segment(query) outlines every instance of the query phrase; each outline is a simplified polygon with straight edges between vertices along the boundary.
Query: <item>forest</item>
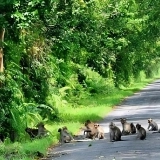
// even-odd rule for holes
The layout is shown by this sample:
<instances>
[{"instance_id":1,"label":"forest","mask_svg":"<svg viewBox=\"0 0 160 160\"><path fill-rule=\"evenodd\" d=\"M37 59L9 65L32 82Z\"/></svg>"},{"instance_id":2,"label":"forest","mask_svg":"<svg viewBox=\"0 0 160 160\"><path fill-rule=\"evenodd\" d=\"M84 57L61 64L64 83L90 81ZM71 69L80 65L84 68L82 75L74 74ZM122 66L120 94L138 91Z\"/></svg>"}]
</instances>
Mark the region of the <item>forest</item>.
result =
<instances>
[{"instance_id":1,"label":"forest","mask_svg":"<svg viewBox=\"0 0 160 160\"><path fill-rule=\"evenodd\" d=\"M85 117L81 118L74 114L70 115L69 110L72 109L75 111L82 109L84 115L88 115L86 109L83 105L87 99L100 95L107 97L127 88L142 78L142 74L146 79L152 78L159 73L160 47L160 1L156 0L60 0L0 0L0 100L0 140L8 139L6 143L24 143L29 141L24 131L27 126L34 127L38 122L43 121L46 125L55 124L66 123L70 121L84 123Z\"/></svg>"}]
</instances>

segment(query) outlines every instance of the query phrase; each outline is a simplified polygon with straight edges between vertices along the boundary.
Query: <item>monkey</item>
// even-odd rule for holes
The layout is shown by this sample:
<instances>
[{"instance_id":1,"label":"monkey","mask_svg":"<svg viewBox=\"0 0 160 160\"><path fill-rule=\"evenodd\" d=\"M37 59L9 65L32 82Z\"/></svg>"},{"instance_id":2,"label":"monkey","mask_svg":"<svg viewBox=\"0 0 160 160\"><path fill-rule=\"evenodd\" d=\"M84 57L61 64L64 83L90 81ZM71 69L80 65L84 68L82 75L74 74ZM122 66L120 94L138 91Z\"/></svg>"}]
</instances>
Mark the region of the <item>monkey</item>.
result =
<instances>
[{"instance_id":1,"label":"monkey","mask_svg":"<svg viewBox=\"0 0 160 160\"><path fill-rule=\"evenodd\" d=\"M120 119L122 126L123 130L122 128L122 135L127 135L131 133L133 134L136 133L136 129L133 123L128 123L126 120L126 118L120 118Z\"/></svg>"},{"instance_id":2,"label":"monkey","mask_svg":"<svg viewBox=\"0 0 160 160\"><path fill-rule=\"evenodd\" d=\"M29 134L30 138L40 138L47 135L47 131L46 128L45 128L43 123L41 122L39 123L35 126L39 128L28 128L28 127L24 130Z\"/></svg>"},{"instance_id":3,"label":"monkey","mask_svg":"<svg viewBox=\"0 0 160 160\"><path fill-rule=\"evenodd\" d=\"M148 120L148 130L151 131L158 131L158 126L156 122L154 122L151 118L149 119Z\"/></svg>"},{"instance_id":4,"label":"monkey","mask_svg":"<svg viewBox=\"0 0 160 160\"><path fill-rule=\"evenodd\" d=\"M79 128L82 129L84 131L84 136L86 134L86 139L89 136L88 132L91 132L91 129L88 129L86 126L84 127ZM87 134L86 133L87 133Z\"/></svg>"},{"instance_id":5,"label":"monkey","mask_svg":"<svg viewBox=\"0 0 160 160\"><path fill-rule=\"evenodd\" d=\"M88 128L84 130L84 135L86 131L87 133L86 138L88 138L95 139L97 134L98 134L98 130L99 129L95 128L94 123L89 120L88 119L85 123L85 127Z\"/></svg>"},{"instance_id":6,"label":"monkey","mask_svg":"<svg viewBox=\"0 0 160 160\"><path fill-rule=\"evenodd\" d=\"M60 132L60 143L68 143L72 141L74 141L74 139L70 133L69 134L68 130L66 126L63 127L58 129L58 132Z\"/></svg>"},{"instance_id":7,"label":"monkey","mask_svg":"<svg viewBox=\"0 0 160 160\"><path fill-rule=\"evenodd\" d=\"M94 138L91 134L91 129L84 129L84 134L85 138L89 138L94 139L97 137L95 136Z\"/></svg>"},{"instance_id":8,"label":"monkey","mask_svg":"<svg viewBox=\"0 0 160 160\"><path fill-rule=\"evenodd\" d=\"M82 129L84 131L83 134L85 137L83 138L88 138L90 136L89 133L90 131L91 133L91 129L87 129L87 127L80 127L80 129ZM87 134L86 135L86 133L87 133Z\"/></svg>"},{"instance_id":9,"label":"monkey","mask_svg":"<svg viewBox=\"0 0 160 160\"><path fill-rule=\"evenodd\" d=\"M136 128L134 124L132 123L130 123L131 131L132 134L136 133Z\"/></svg>"},{"instance_id":10,"label":"monkey","mask_svg":"<svg viewBox=\"0 0 160 160\"><path fill-rule=\"evenodd\" d=\"M37 137L39 137L39 138L47 135L47 131L45 127L44 126L43 122L41 122L37 124L36 127L38 127L38 133Z\"/></svg>"},{"instance_id":11,"label":"monkey","mask_svg":"<svg viewBox=\"0 0 160 160\"><path fill-rule=\"evenodd\" d=\"M137 132L138 130L137 139L144 140L146 137L146 131L143 127L142 128L140 124L136 124Z\"/></svg>"},{"instance_id":12,"label":"monkey","mask_svg":"<svg viewBox=\"0 0 160 160\"><path fill-rule=\"evenodd\" d=\"M98 131L97 136L96 134L96 138L100 139L104 139L104 131L102 127L100 126L98 125L100 124L95 123L94 126Z\"/></svg>"},{"instance_id":13,"label":"monkey","mask_svg":"<svg viewBox=\"0 0 160 160\"><path fill-rule=\"evenodd\" d=\"M109 124L110 134L110 142L119 141L121 141L121 138L122 134L120 129L112 122Z\"/></svg>"},{"instance_id":14,"label":"monkey","mask_svg":"<svg viewBox=\"0 0 160 160\"><path fill-rule=\"evenodd\" d=\"M38 129L28 128L28 126L25 130L29 135L31 139L37 137L38 133Z\"/></svg>"}]
</instances>

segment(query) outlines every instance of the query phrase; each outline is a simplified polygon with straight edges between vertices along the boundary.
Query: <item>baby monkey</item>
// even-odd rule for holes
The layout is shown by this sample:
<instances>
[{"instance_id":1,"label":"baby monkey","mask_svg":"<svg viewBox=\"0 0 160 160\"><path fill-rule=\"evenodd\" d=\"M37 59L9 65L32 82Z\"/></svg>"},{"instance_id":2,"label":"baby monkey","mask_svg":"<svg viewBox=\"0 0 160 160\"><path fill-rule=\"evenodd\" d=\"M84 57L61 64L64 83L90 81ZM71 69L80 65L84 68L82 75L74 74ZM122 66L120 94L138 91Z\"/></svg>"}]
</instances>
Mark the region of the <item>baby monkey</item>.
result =
<instances>
[{"instance_id":1,"label":"baby monkey","mask_svg":"<svg viewBox=\"0 0 160 160\"><path fill-rule=\"evenodd\" d=\"M104 139L105 138L104 135L104 129L100 126L98 125L100 124L95 123L94 126L97 130L97 133L96 138L100 139Z\"/></svg>"},{"instance_id":2,"label":"baby monkey","mask_svg":"<svg viewBox=\"0 0 160 160\"><path fill-rule=\"evenodd\" d=\"M125 135L132 134L136 133L136 129L133 123L128 123L126 119L127 118L120 118L120 119L122 126L123 130L122 128L122 135Z\"/></svg>"},{"instance_id":3,"label":"baby monkey","mask_svg":"<svg viewBox=\"0 0 160 160\"><path fill-rule=\"evenodd\" d=\"M148 120L148 130L151 131L158 131L158 126L156 122L154 122L151 118L149 119Z\"/></svg>"}]
</instances>

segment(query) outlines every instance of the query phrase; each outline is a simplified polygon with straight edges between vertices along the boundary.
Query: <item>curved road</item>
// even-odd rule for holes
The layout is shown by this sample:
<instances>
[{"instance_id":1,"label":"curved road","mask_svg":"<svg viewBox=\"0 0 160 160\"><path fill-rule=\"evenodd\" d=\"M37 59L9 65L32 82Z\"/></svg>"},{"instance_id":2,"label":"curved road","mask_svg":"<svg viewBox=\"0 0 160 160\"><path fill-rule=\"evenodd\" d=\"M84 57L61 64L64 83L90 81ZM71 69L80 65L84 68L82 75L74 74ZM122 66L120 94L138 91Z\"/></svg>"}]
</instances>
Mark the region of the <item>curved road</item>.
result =
<instances>
[{"instance_id":1,"label":"curved road","mask_svg":"<svg viewBox=\"0 0 160 160\"><path fill-rule=\"evenodd\" d=\"M149 118L153 118L157 122L160 128L160 80L156 80L156 81L148 85L142 90L127 98L99 123L100 125L104 127L105 131L105 135L106 139L102 140L98 140L85 142L76 142L62 145L54 148L50 153L51 157L47 159L50 160L97 160L160 160L160 133L154 133L147 131L147 135L146 140L136 140L136 134L126 136L122 136L122 141L116 142L109 142L108 126L111 121L115 118L119 118L123 117L127 118L127 122L133 122L134 124L139 123L147 130L148 125L147 120ZM117 120L113 122L122 130L121 123Z\"/></svg>"}]
</instances>

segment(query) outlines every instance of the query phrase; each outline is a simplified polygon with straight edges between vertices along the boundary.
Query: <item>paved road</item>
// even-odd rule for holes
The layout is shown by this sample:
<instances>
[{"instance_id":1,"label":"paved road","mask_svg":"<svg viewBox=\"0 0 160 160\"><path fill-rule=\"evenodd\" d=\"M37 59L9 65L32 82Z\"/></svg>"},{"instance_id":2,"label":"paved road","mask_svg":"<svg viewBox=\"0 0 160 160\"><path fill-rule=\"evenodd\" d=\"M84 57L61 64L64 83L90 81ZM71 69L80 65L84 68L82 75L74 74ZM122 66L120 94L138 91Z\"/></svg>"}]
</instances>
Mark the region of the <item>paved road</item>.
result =
<instances>
[{"instance_id":1,"label":"paved road","mask_svg":"<svg viewBox=\"0 0 160 160\"><path fill-rule=\"evenodd\" d=\"M49 159L58 160L114 160L112 159L119 160L160 160L160 133L154 133L147 131L147 135L146 140L137 140L135 135L122 136L122 141L116 142L109 142L108 127L109 123L115 118L124 117L128 119L128 122L133 122L134 124L139 123L145 128L147 129L148 124L147 123L147 118L152 118L160 125L160 80L156 80L155 82L148 85L144 89L130 97L126 98L123 103L118 106L106 117L99 124L104 127L105 131L105 135L106 139L102 140L97 140L89 142L78 142L67 144L54 148L51 153L52 157ZM120 121L114 121L115 124L122 129Z\"/></svg>"}]
</instances>

